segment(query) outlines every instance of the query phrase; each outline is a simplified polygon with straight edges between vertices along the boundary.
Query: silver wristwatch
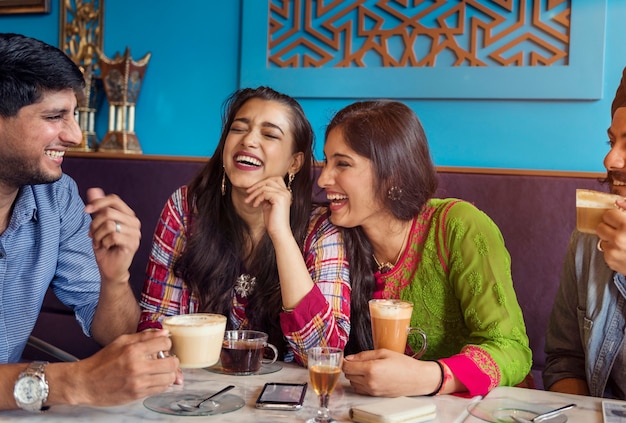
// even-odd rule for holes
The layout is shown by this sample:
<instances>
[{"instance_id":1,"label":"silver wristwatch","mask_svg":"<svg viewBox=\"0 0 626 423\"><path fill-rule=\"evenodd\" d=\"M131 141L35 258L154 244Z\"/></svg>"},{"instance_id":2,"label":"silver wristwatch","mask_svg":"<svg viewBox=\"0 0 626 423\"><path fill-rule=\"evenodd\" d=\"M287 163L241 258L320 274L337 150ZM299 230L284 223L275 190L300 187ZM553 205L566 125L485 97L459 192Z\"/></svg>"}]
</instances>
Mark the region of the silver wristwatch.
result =
<instances>
[{"instance_id":1,"label":"silver wristwatch","mask_svg":"<svg viewBox=\"0 0 626 423\"><path fill-rule=\"evenodd\" d=\"M30 364L19 376L15 384L14 391L14 398L18 406L22 409L33 412L39 412L49 408L43 406L48 397L49 387L45 377L44 369L48 362L42 361L35 361Z\"/></svg>"}]
</instances>

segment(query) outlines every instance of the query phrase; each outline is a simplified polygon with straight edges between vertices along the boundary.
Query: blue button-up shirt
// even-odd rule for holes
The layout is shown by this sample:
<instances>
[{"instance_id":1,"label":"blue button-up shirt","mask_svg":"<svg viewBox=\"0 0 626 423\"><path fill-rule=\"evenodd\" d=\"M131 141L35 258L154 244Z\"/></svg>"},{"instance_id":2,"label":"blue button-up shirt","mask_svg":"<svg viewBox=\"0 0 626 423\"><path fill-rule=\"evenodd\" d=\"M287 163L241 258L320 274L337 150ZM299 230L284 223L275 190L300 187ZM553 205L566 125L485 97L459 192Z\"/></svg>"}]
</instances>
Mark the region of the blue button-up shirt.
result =
<instances>
[{"instance_id":1,"label":"blue button-up shirt","mask_svg":"<svg viewBox=\"0 0 626 423\"><path fill-rule=\"evenodd\" d=\"M75 311L76 317L84 332L88 335L99 298L100 278L88 232L91 219L84 211L84 204L79 195L76 184L69 176L63 175L61 179L53 183L21 187L16 199L8 227L0 236L0 363L18 362L37 319L47 288L51 286L59 300Z\"/></svg>"}]
</instances>

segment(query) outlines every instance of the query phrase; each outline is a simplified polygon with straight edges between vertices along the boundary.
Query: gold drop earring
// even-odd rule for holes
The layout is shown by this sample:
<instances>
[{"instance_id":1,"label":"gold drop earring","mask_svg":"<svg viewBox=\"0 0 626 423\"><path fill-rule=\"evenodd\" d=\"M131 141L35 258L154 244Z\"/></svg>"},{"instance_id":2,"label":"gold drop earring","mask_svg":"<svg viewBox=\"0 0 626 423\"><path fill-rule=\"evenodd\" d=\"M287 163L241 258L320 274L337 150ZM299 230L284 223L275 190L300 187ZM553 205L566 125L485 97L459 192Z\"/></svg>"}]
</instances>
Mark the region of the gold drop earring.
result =
<instances>
[{"instance_id":1,"label":"gold drop earring","mask_svg":"<svg viewBox=\"0 0 626 423\"><path fill-rule=\"evenodd\" d=\"M221 184L221 195L224 196L225 196L226 188L226 181L225 170L223 167L223 172Z\"/></svg>"},{"instance_id":2,"label":"gold drop earring","mask_svg":"<svg viewBox=\"0 0 626 423\"><path fill-rule=\"evenodd\" d=\"M295 178L295 174L293 173L289 173L288 177L288 181L287 188L290 193L292 193L292 184Z\"/></svg>"}]
</instances>

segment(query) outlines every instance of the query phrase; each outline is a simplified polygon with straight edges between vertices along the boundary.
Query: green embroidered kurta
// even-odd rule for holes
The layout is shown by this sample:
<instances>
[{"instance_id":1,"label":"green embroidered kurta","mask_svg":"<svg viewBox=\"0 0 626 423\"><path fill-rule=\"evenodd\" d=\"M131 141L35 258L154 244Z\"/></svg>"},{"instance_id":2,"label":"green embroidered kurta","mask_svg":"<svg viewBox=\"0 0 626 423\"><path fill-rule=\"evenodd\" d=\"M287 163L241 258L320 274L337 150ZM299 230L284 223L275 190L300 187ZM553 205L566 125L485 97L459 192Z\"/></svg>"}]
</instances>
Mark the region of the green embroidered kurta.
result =
<instances>
[{"instance_id":1,"label":"green embroidered kurta","mask_svg":"<svg viewBox=\"0 0 626 423\"><path fill-rule=\"evenodd\" d=\"M499 229L489 217L468 202L454 199L431 199L413 221L408 244L399 261L389 273L377 274L378 284L375 297L406 299L414 303L411 325L423 328L428 337L428 347L422 359L427 360L442 359L473 394L485 393L497 385L514 385L522 381L530 371L532 358L522 313L513 288L510 266L510 257ZM409 345L417 351L418 346L410 344L414 341L410 336Z\"/></svg>"}]
</instances>

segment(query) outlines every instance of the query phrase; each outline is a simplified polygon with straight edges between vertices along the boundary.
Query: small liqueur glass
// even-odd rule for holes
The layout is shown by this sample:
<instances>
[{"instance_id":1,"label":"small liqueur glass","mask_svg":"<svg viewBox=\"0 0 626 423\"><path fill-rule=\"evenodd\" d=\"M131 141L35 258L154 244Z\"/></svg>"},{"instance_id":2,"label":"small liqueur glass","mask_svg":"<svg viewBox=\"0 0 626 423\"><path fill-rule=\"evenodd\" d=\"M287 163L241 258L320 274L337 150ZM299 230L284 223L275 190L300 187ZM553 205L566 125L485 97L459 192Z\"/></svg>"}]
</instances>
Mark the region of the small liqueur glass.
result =
<instances>
[{"instance_id":1,"label":"small liqueur glass","mask_svg":"<svg viewBox=\"0 0 626 423\"><path fill-rule=\"evenodd\" d=\"M327 423L336 422L330 415L328 405L329 398L336 386L340 376L343 357L343 352L341 349L332 347L315 347L307 350L309 372L311 384L319 399L319 407L316 416L309 419L306 423Z\"/></svg>"}]
</instances>

